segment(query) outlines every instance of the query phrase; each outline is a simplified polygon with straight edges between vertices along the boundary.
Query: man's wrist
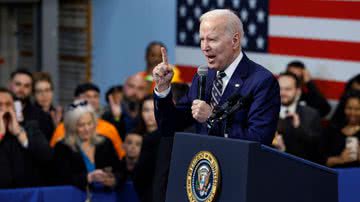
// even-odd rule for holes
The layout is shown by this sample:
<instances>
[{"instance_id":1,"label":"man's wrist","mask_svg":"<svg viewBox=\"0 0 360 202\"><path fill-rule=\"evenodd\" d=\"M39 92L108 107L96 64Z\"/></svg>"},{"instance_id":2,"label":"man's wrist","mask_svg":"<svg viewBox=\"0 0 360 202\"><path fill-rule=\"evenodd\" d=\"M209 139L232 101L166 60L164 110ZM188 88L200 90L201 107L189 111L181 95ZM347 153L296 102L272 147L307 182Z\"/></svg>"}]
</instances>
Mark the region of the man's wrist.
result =
<instances>
[{"instance_id":1,"label":"man's wrist","mask_svg":"<svg viewBox=\"0 0 360 202\"><path fill-rule=\"evenodd\" d=\"M168 83L168 85L164 84L166 85L160 85L162 86L158 85L155 87L155 88L158 93L162 93L171 87L170 86Z\"/></svg>"},{"instance_id":2,"label":"man's wrist","mask_svg":"<svg viewBox=\"0 0 360 202\"><path fill-rule=\"evenodd\" d=\"M159 92L159 89L158 91L157 86L154 90L155 95L161 98L165 98L170 92L171 90L171 86L168 87L168 88L163 91Z\"/></svg>"},{"instance_id":3,"label":"man's wrist","mask_svg":"<svg viewBox=\"0 0 360 202\"><path fill-rule=\"evenodd\" d=\"M18 132L13 134L15 137L19 137L23 132L25 132L24 128L20 126L19 129L19 131Z\"/></svg>"}]
</instances>

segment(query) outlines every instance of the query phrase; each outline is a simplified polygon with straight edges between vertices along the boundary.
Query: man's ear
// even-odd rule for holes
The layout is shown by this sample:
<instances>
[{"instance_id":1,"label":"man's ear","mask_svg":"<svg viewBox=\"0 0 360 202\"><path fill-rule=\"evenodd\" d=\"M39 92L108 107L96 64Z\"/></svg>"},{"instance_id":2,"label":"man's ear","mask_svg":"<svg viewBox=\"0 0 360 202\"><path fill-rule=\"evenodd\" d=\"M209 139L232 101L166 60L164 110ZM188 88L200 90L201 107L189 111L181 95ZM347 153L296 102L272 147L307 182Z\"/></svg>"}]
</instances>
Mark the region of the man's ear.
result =
<instances>
[{"instance_id":1,"label":"man's ear","mask_svg":"<svg viewBox=\"0 0 360 202\"><path fill-rule=\"evenodd\" d=\"M233 36L232 41L233 48L235 49L239 47L241 43L240 34L239 33L235 33Z\"/></svg>"}]
</instances>

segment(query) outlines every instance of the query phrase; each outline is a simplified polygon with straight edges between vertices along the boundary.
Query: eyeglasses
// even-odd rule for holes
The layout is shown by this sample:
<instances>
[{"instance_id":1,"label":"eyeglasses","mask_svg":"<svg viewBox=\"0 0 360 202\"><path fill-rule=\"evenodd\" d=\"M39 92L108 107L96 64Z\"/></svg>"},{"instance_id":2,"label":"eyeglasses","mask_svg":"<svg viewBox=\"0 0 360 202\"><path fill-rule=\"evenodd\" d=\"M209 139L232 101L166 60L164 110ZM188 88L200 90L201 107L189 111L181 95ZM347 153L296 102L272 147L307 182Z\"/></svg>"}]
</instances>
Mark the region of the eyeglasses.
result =
<instances>
[{"instance_id":1,"label":"eyeglasses","mask_svg":"<svg viewBox=\"0 0 360 202\"><path fill-rule=\"evenodd\" d=\"M67 111L69 111L73 110L80 106L85 106L89 103L85 100L81 101L78 102L74 103L73 103L69 105L68 104Z\"/></svg>"}]
</instances>

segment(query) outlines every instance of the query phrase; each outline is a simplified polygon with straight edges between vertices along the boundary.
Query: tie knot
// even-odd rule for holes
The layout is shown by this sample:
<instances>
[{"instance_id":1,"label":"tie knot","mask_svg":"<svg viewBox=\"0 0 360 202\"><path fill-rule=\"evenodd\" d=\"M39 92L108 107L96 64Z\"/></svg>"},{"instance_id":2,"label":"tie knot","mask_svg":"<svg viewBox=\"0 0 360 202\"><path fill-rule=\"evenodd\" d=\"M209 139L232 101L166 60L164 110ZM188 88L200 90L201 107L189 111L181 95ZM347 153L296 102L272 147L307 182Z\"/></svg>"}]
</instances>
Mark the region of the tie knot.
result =
<instances>
[{"instance_id":1,"label":"tie knot","mask_svg":"<svg viewBox=\"0 0 360 202\"><path fill-rule=\"evenodd\" d=\"M217 78L220 79L224 78L226 75L227 74L223 71L219 71L217 75Z\"/></svg>"}]
</instances>

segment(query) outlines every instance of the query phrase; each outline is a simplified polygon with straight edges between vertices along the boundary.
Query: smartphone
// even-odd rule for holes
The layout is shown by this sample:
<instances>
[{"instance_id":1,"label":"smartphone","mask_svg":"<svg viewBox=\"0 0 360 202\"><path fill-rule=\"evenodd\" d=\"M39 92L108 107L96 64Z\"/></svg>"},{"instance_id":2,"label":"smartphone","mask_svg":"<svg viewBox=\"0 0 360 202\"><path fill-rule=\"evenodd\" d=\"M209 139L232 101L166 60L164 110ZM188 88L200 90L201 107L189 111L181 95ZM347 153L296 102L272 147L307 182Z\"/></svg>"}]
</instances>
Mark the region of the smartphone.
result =
<instances>
[{"instance_id":1,"label":"smartphone","mask_svg":"<svg viewBox=\"0 0 360 202\"><path fill-rule=\"evenodd\" d=\"M112 167L108 166L110 167L105 167L103 170L105 171L103 172L110 173L112 172Z\"/></svg>"},{"instance_id":2,"label":"smartphone","mask_svg":"<svg viewBox=\"0 0 360 202\"><path fill-rule=\"evenodd\" d=\"M17 100L14 103L16 118L18 122L22 122L24 119L22 110L23 110L21 101Z\"/></svg>"}]
</instances>

